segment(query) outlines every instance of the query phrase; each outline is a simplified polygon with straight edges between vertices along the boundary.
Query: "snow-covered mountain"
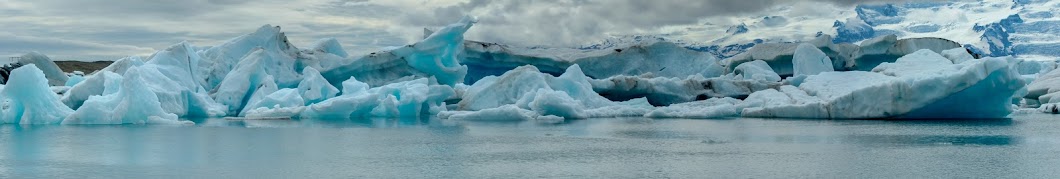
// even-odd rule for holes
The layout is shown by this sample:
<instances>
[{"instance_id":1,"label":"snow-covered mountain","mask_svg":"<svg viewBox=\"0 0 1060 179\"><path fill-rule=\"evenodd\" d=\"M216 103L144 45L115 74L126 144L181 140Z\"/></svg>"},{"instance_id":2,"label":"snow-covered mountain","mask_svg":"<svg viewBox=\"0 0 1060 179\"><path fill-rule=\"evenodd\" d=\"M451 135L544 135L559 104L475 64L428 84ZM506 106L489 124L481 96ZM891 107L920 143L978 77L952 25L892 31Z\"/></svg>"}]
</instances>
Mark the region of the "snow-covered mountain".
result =
<instances>
[{"instance_id":1,"label":"snow-covered mountain","mask_svg":"<svg viewBox=\"0 0 1060 179\"><path fill-rule=\"evenodd\" d=\"M799 7L779 7L768 14L739 18L730 23L707 23L675 33L652 35L633 35L616 37L582 47L595 49L625 46L647 40L664 40L674 42L693 50L708 52L721 59L732 57L743 52L757 44L776 42L802 42L812 40L822 35L831 35L836 43L858 43L871 38L894 34L900 39L927 37L936 37L952 40L983 56L1006 56L1011 55L1030 60L1056 60L1060 57L1060 18L1053 13L1060 10L1060 1L1036 0L1014 0L1010 1L982 0L978 1L933 2L918 2L894 4L865 4L849 8L821 9L819 14L805 15Z\"/></svg>"}]
</instances>

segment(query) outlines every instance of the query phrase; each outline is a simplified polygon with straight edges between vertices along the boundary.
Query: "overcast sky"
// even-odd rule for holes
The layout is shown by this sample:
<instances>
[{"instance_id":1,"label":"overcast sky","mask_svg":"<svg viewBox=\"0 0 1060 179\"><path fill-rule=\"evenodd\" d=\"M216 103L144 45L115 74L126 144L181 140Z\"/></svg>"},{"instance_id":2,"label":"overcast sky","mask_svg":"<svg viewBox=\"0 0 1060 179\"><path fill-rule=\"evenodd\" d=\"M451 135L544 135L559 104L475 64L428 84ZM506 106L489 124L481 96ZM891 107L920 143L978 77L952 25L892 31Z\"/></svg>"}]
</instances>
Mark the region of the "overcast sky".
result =
<instances>
[{"instance_id":1,"label":"overcast sky","mask_svg":"<svg viewBox=\"0 0 1060 179\"><path fill-rule=\"evenodd\" d=\"M265 24L280 25L295 45L304 46L320 38L335 37L353 54L374 51L380 47L404 45L421 38L423 27L435 27L454 22L466 14L478 17L480 21L466 34L468 39L524 45L573 46L600 40L610 35L629 34L649 34L661 32L666 27L702 24L705 19L730 16L745 16L779 6L788 6L794 3L813 3L841 7L862 3L894 2L903 0L626 0L323 0L263 0L257 1L221 0L147 1L143 0L0 0L0 57L15 56L30 51L38 51L49 55L68 56L110 56L145 55L185 40L200 46L214 45L242 34L248 33Z\"/></svg>"}]
</instances>

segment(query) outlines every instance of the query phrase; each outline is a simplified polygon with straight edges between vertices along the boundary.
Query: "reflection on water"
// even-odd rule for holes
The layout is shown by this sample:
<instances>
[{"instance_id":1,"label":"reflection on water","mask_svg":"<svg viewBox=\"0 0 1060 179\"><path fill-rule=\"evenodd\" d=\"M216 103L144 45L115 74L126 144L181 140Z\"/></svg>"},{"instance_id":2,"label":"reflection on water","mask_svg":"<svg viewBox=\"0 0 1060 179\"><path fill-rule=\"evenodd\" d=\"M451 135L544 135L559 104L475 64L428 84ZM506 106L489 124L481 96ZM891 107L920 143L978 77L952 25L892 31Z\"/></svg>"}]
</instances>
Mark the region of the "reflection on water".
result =
<instances>
[{"instance_id":1,"label":"reflection on water","mask_svg":"<svg viewBox=\"0 0 1060 179\"><path fill-rule=\"evenodd\" d=\"M135 178L177 177L236 178L274 177L289 178L464 178L563 177L574 178L597 177L652 177L701 178L707 176L722 178L833 177L935 178L940 177L1013 178L1056 178L1052 167L1060 162L1054 155L1060 148L1060 123L1048 115L1026 115L1011 119L927 120L825 120L740 118L715 120L653 119L633 118L570 120L559 123L519 122L473 122L418 118L395 119L283 120L192 119L196 126L34 126L0 125L0 178L59 178L82 177Z\"/></svg>"}]
</instances>

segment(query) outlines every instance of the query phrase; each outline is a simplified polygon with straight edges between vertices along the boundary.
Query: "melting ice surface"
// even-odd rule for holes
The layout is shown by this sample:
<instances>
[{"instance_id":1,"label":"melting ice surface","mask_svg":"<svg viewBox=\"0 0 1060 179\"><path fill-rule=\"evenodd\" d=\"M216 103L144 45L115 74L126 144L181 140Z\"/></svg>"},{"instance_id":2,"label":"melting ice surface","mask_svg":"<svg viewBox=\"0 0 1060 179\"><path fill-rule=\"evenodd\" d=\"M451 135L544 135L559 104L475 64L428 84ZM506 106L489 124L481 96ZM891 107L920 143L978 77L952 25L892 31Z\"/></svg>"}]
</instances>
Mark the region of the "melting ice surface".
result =
<instances>
[{"instance_id":1,"label":"melting ice surface","mask_svg":"<svg viewBox=\"0 0 1060 179\"><path fill-rule=\"evenodd\" d=\"M1003 118L1010 114L1020 97L1053 103L1052 84L1037 85L1028 92L1023 86L1036 77L1022 72L1018 60L1008 57L973 58L953 41L935 38L897 39L893 36L876 37L858 45L834 42L827 35L806 43L762 44L732 58L720 60L707 53L693 51L667 42L647 42L604 49L528 49L464 40L463 36L476 22L474 18L466 17L425 36L422 42L361 56L346 54L335 39L323 39L309 49L300 49L290 44L280 28L267 25L217 46L203 47L181 42L145 58L131 57L119 60L99 72L76 78L66 78L46 56L36 53L24 55L26 65L15 70L0 94L0 122L27 124L192 124L187 118L286 119L338 119L420 117L436 117L449 120L524 120L557 122L572 119L625 117L682 118L778 117L787 118ZM60 88L61 98L51 86L73 85Z\"/></svg>"}]
</instances>

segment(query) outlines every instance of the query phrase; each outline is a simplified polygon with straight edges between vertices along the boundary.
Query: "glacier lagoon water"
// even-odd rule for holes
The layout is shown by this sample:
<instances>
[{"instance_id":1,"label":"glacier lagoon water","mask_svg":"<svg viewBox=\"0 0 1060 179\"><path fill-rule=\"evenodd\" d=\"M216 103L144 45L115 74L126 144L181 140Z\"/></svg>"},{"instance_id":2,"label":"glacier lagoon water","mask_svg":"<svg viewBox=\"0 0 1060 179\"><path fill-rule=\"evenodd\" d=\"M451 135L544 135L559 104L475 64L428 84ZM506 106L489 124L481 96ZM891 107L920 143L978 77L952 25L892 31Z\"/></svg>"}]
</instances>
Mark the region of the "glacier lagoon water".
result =
<instances>
[{"instance_id":1,"label":"glacier lagoon water","mask_svg":"<svg viewBox=\"0 0 1060 179\"><path fill-rule=\"evenodd\" d=\"M631 118L572 120L557 124L529 122L470 122L427 119L294 120L259 120L247 121L216 119L196 120L196 126L107 125L97 126L34 126L0 125L0 178L161 178L170 177L193 178L459 178L529 178L533 177L604 178L664 177L687 178L832 178L1060 178L1054 167L1060 164L1060 122L1055 116L1042 114L1018 114L1009 119L929 120L817 120L741 118L712 120L660 119Z\"/></svg>"}]
</instances>

